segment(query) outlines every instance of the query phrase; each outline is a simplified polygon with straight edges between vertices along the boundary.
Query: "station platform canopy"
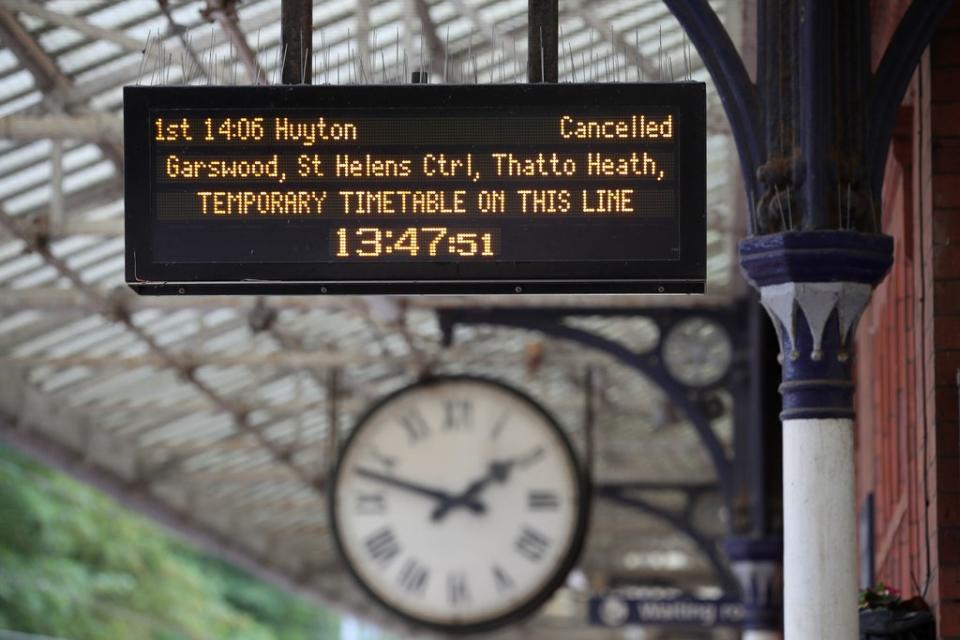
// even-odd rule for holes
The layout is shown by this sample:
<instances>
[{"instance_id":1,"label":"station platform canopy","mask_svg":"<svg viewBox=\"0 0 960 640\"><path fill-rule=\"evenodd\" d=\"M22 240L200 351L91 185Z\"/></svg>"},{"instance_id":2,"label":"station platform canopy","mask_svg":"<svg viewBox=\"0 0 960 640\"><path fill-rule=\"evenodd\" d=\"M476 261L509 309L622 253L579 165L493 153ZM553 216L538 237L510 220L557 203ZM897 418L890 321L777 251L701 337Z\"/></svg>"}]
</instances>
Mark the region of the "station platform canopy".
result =
<instances>
[{"instance_id":1,"label":"station platform canopy","mask_svg":"<svg viewBox=\"0 0 960 640\"><path fill-rule=\"evenodd\" d=\"M450 311L502 309L550 312L551 321L594 333L639 353L655 354L663 337L648 311L678 309L689 315L730 307L745 290L736 269L736 244L746 227L744 198L729 128L708 75L675 19L659 0L570 0L560 3L560 82L669 81L688 77L708 83L707 180L707 293L703 296L614 296L138 297L124 285L122 88L127 85L279 83L280 0L119 0L3 0L0 12L0 439L78 475L206 548L323 604L402 632L405 628L368 602L339 565L328 528L324 483L336 450L363 411L379 398L429 372L486 375L522 389L554 413L582 452L590 437L596 483L632 485L636 494L671 512L691 511L714 540L723 536L725 514L710 459L695 431L656 384L603 352L537 330L480 321L444 325ZM526 0L321 0L314 6L313 84L401 83L420 65L431 69L431 82L514 83L526 80ZM659 589L717 593L720 584L709 561L688 536L656 517L604 502L598 504L578 576L537 617L502 637L593 636L582 611L591 586L636 583ZM733 447L731 398L725 396L711 426L728 453ZM711 1L736 43L741 44L739 3Z\"/></svg>"}]
</instances>

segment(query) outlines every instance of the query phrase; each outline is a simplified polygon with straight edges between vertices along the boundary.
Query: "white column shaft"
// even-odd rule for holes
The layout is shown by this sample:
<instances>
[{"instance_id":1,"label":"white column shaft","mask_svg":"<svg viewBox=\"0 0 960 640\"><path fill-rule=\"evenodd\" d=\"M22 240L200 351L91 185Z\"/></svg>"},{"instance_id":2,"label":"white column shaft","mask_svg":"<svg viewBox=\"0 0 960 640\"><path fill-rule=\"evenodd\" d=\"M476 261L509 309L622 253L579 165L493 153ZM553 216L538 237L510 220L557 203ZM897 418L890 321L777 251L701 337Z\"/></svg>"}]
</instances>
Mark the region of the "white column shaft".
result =
<instances>
[{"instance_id":1,"label":"white column shaft","mask_svg":"<svg viewBox=\"0 0 960 640\"><path fill-rule=\"evenodd\" d=\"M786 640L856 640L859 636L857 602L855 490L854 485L853 428L851 419L796 419L783 422L784 524L784 569L785 591L784 631Z\"/></svg>"}]
</instances>

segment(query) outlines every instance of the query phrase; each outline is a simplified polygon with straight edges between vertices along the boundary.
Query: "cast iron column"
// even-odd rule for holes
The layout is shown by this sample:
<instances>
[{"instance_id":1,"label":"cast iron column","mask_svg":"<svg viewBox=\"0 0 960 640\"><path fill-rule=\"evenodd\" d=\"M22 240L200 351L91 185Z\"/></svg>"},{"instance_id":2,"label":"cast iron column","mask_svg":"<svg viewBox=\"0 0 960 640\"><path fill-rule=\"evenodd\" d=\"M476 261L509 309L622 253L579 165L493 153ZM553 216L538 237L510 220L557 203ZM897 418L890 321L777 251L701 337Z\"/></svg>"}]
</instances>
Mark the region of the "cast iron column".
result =
<instances>
[{"instance_id":1,"label":"cast iron column","mask_svg":"<svg viewBox=\"0 0 960 640\"><path fill-rule=\"evenodd\" d=\"M782 636L782 623L781 618L783 587L783 570L782 566L783 542L778 538L742 538L727 540L724 546L734 574L740 584L744 609L743 640L780 640Z\"/></svg>"},{"instance_id":2,"label":"cast iron column","mask_svg":"<svg viewBox=\"0 0 960 640\"><path fill-rule=\"evenodd\" d=\"M858 637L856 535L853 441L853 383L851 379L851 351L856 323L875 286L888 270L892 260L892 239L886 236L848 231L811 230L758 236L741 242L741 266L756 287L780 334L782 364L784 500L785 629L787 640L818 638L826 640L853 640Z\"/></svg>"},{"instance_id":3,"label":"cast iron column","mask_svg":"<svg viewBox=\"0 0 960 640\"><path fill-rule=\"evenodd\" d=\"M724 545L732 570L738 581L744 609L742 640L782 640L783 589L782 469L779 421L780 399L777 382L780 366L776 359L779 348L777 338L759 302L751 299L740 306L747 325L749 352L749 379L733 385L734 401L734 419L736 423L735 468L738 486L731 524L734 536L727 539Z\"/></svg>"},{"instance_id":4,"label":"cast iron column","mask_svg":"<svg viewBox=\"0 0 960 640\"><path fill-rule=\"evenodd\" d=\"M858 637L855 479L853 448L853 391L851 353L857 321L877 283L884 277L892 262L892 238L878 234L877 215L865 164L866 100L870 58L867 4L864 0L765 1L758 6L758 87L765 106L766 161L757 171L759 186L754 235L740 244L741 267L757 290L778 331L782 369L784 530L784 629L788 640L853 640Z\"/></svg>"},{"instance_id":5,"label":"cast iron column","mask_svg":"<svg viewBox=\"0 0 960 640\"><path fill-rule=\"evenodd\" d=\"M853 441L853 390L851 354L857 321L872 293L892 264L893 240L880 233L880 199L884 167L896 114L914 71L941 18L950 10L953 0L914 0L905 12L876 69L871 74L869 0L759 0L757 4L757 68L755 84L708 0L664 0L684 27L714 79L734 134L750 205L749 237L740 244L741 267L757 290L780 336L783 408L785 633L787 640L855 640L858 636Z\"/></svg>"}]
</instances>

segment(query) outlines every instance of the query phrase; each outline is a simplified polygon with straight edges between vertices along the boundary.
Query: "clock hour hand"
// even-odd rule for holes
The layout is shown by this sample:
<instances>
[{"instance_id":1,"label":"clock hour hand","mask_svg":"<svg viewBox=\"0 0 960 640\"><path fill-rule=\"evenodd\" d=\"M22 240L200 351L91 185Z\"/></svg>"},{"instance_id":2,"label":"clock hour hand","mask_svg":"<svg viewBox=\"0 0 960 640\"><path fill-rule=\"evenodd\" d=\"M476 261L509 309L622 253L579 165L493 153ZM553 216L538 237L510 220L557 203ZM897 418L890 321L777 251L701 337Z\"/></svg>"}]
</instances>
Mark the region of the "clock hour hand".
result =
<instances>
[{"instance_id":1,"label":"clock hour hand","mask_svg":"<svg viewBox=\"0 0 960 640\"><path fill-rule=\"evenodd\" d=\"M363 468L358 468L354 471L362 477L426 496L433 498L439 501L443 504L451 500L451 495L444 491L428 487L369 469ZM485 511L485 506L474 498L470 497L469 499L463 501L463 505L476 513L481 513Z\"/></svg>"},{"instance_id":2,"label":"clock hour hand","mask_svg":"<svg viewBox=\"0 0 960 640\"><path fill-rule=\"evenodd\" d=\"M526 455L494 461L490 463L486 474L469 485L465 491L457 495L449 496L438 505L430 516L432 520L437 521L443 518L448 511L458 506L469 506L471 501L475 500L477 495L490 484L494 482L505 483L508 478L513 467L522 467L530 465L541 457L544 452L543 447L538 447Z\"/></svg>"}]
</instances>

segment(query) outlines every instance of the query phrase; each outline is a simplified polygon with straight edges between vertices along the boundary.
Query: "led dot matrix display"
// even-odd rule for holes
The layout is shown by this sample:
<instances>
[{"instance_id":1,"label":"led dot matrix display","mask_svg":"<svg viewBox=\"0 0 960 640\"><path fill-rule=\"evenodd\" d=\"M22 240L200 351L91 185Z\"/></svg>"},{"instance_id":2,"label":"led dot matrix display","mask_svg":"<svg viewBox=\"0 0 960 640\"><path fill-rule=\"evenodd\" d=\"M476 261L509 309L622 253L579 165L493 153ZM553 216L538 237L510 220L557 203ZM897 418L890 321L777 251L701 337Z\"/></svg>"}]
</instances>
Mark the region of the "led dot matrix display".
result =
<instances>
[{"instance_id":1,"label":"led dot matrix display","mask_svg":"<svg viewBox=\"0 0 960 640\"><path fill-rule=\"evenodd\" d=\"M705 97L701 83L670 84L219 87L129 87L125 89L127 281L141 293L312 292L585 292L702 291L705 274Z\"/></svg>"}]
</instances>

